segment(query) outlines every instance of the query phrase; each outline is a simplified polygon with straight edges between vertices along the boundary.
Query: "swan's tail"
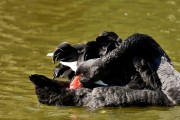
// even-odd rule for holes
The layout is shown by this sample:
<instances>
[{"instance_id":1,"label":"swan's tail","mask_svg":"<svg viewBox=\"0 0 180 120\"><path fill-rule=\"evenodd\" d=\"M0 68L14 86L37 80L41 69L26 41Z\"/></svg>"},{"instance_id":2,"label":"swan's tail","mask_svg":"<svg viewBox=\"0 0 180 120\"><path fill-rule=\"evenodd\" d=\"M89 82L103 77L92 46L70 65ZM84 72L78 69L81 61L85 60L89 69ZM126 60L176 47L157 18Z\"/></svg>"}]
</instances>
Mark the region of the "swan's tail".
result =
<instances>
[{"instance_id":1,"label":"swan's tail","mask_svg":"<svg viewBox=\"0 0 180 120\"><path fill-rule=\"evenodd\" d=\"M34 74L30 76L29 77L29 78L33 83L36 87L41 87L41 88L45 87L50 89L51 88L57 88L58 89L62 87L68 87L70 83L68 82L70 81L58 81L50 79L42 75Z\"/></svg>"}]
</instances>

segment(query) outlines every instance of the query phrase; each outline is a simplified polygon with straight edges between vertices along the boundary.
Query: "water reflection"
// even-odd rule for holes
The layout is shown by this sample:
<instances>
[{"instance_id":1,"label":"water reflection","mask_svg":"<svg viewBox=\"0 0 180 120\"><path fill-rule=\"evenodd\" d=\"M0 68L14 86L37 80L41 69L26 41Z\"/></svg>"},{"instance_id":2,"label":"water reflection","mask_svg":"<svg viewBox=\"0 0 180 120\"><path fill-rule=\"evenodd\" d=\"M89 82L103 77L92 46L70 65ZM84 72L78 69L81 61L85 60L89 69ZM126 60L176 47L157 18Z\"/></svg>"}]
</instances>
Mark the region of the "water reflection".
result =
<instances>
[{"instance_id":1,"label":"water reflection","mask_svg":"<svg viewBox=\"0 0 180 120\"><path fill-rule=\"evenodd\" d=\"M33 86L28 79L28 75L35 73L44 74L50 78L52 75L52 70L54 65L51 62L50 58L46 57L47 52L52 52L58 43L66 41L71 43L86 42L89 40L93 40L101 31L107 30L114 31L120 35L123 39L136 32L146 33L154 37L169 54L176 68L180 71L180 53L179 55L180 37L179 33L180 27L180 7L179 9L180 2L177 0L166 0L163 2L160 0L155 1L143 0L130 1L128 0L101 1L89 0L85 1L79 0L74 1L72 0L61 1L53 0L0 0L0 7L0 71L1 75L0 80L0 115L1 119L46 119L85 119L93 120L92 119L127 119L177 119L179 118L180 107L170 108L153 107L143 108L134 107L130 108L107 108L94 111L89 111L85 108L67 107L52 107L39 104L35 95Z\"/></svg>"}]
</instances>

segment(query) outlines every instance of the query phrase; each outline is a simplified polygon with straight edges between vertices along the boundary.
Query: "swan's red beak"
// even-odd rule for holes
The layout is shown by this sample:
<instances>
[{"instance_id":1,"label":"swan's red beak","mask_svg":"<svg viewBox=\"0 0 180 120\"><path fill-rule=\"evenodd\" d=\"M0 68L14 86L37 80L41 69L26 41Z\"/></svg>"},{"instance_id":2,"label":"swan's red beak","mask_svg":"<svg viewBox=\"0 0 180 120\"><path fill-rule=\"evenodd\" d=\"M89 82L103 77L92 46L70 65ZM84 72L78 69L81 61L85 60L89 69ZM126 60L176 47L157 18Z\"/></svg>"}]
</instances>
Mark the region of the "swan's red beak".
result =
<instances>
[{"instance_id":1,"label":"swan's red beak","mask_svg":"<svg viewBox=\"0 0 180 120\"><path fill-rule=\"evenodd\" d=\"M70 84L69 89L76 89L83 86L82 85L80 82L80 75L77 75L77 77L76 75Z\"/></svg>"}]
</instances>

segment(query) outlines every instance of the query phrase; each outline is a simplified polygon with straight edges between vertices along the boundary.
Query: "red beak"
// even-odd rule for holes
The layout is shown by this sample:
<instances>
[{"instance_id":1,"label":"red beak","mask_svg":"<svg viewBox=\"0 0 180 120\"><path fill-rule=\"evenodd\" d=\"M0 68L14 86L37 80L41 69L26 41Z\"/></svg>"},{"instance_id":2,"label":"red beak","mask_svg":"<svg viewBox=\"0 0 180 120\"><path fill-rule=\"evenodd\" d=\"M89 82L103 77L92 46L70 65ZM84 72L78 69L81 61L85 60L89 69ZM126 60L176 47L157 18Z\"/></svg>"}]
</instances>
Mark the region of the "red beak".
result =
<instances>
[{"instance_id":1,"label":"red beak","mask_svg":"<svg viewBox=\"0 0 180 120\"><path fill-rule=\"evenodd\" d=\"M70 84L69 89L76 89L82 86L82 84L80 82L80 75L77 75L77 77L76 75Z\"/></svg>"}]
</instances>

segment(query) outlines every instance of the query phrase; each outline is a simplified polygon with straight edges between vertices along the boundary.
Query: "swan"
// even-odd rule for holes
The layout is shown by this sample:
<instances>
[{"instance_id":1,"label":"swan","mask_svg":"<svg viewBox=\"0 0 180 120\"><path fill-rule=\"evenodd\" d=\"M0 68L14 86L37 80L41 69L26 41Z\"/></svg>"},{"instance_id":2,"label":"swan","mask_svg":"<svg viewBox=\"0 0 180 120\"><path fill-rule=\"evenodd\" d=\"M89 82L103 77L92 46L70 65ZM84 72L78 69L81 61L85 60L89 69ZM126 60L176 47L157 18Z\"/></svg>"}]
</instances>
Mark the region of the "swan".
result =
<instances>
[{"instance_id":1,"label":"swan","mask_svg":"<svg viewBox=\"0 0 180 120\"><path fill-rule=\"evenodd\" d=\"M80 82L82 86L76 89L69 89L70 81L64 81L54 80L42 75L35 74L30 76L29 78L35 86L35 91L37 95L39 102L47 105L66 106L83 106L91 108L96 108L109 106L113 107L124 106L136 106L134 105L143 106L151 105L166 106L174 106L180 104L180 73L175 70L173 66L169 57L156 41L151 37L144 34L136 33L127 38L126 40L122 41L115 47L110 51L103 55L99 57L92 58L82 62L75 71L74 76L80 76ZM101 80L109 86L96 86L95 81Z\"/></svg>"}]
</instances>

